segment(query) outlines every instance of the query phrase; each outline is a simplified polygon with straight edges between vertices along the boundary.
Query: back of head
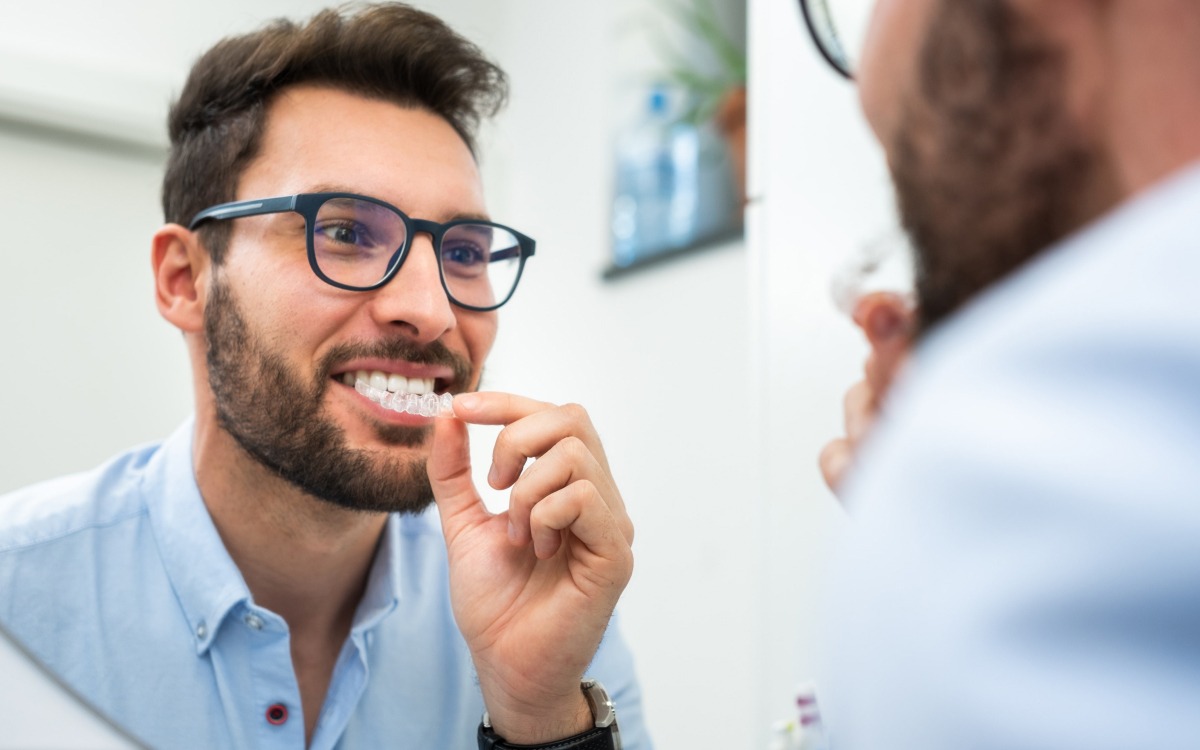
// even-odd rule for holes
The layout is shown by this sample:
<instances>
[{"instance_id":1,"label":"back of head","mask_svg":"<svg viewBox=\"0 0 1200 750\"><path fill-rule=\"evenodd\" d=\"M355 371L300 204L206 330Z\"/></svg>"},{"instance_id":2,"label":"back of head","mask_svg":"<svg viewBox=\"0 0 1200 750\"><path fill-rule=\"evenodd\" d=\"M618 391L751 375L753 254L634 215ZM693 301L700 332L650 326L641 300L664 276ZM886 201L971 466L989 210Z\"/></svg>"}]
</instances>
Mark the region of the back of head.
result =
<instances>
[{"instance_id":1,"label":"back of head","mask_svg":"<svg viewBox=\"0 0 1200 750\"><path fill-rule=\"evenodd\" d=\"M299 84L324 85L408 107L426 109L448 121L473 151L477 125L502 107L508 91L505 75L480 50L437 18L400 2L324 10L301 25L281 18L256 31L222 40L196 61L183 90L169 112L168 124L171 145L162 193L165 220L185 225L203 208L234 199L240 174L257 155L270 102L280 91ZM229 227L225 222L211 222L201 229L213 261L220 264Z\"/></svg>"}]
</instances>

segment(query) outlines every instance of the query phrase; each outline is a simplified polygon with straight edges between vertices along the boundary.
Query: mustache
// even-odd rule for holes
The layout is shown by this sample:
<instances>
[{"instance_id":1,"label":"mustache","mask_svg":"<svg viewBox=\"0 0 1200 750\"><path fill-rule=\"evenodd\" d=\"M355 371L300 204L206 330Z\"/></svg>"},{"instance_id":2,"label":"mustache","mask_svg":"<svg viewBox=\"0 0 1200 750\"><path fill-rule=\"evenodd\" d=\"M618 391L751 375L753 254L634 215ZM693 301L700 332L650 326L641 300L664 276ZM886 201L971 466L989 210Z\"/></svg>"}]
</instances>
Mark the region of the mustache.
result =
<instances>
[{"instance_id":1,"label":"mustache","mask_svg":"<svg viewBox=\"0 0 1200 750\"><path fill-rule=\"evenodd\" d=\"M451 350L440 340L422 346L402 337L387 340L352 342L344 342L333 347L322 359L318 371L322 385L337 367L343 363L358 358L402 360L414 363L447 367L453 371L452 391L459 392L468 388L472 370L471 363L464 357Z\"/></svg>"}]
</instances>

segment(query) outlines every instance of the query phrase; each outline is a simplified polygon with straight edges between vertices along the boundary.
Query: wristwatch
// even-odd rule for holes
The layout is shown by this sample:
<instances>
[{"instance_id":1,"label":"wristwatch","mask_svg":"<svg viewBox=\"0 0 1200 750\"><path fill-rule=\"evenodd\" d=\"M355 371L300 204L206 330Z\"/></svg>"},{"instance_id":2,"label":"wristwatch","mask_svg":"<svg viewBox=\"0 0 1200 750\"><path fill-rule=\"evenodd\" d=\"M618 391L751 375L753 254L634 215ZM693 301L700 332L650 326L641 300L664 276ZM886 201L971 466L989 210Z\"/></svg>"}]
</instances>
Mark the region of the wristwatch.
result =
<instances>
[{"instance_id":1,"label":"wristwatch","mask_svg":"<svg viewBox=\"0 0 1200 750\"><path fill-rule=\"evenodd\" d=\"M485 710L477 735L479 750L621 750L622 746L616 719L615 707L604 688L597 680L591 678L582 680L581 687L594 719L594 726L584 732L574 736L542 744L532 745L522 745L510 744L493 731L488 714Z\"/></svg>"}]
</instances>

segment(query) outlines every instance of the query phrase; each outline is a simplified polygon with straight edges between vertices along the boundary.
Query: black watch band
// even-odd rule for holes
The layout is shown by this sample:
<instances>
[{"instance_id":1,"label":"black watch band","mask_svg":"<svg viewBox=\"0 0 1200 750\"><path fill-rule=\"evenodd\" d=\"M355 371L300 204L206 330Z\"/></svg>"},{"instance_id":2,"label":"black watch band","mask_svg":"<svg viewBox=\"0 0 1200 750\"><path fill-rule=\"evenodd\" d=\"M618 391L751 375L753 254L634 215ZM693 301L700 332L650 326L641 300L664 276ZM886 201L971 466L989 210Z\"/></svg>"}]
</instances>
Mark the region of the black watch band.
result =
<instances>
[{"instance_id":1,"label":"black watch band","mask_svg":"<svg viewBox=\"0 0 1200 750\"><path fill-rule=\"evenodd\" d=\"M611 727L594 727L578 735L544 744L532 745L524 745L510 744L498 736L492 729L481 724L477 736L479 750L616 750Z\"/></svg>"},{"instance_id":2,"label":"black watch band","mask_svg":"<svg viewBox=\"0 0 1200 750\"><path fill-rule=\"evenodd\" d=\"M537 745L521 745L509 743L493 731L486 710L477 733L478 750L623 750L614 706L602 685L594 679L585 679L580 686L592 712L595 726L577 735Z\"/></svg>"}]
</instances>

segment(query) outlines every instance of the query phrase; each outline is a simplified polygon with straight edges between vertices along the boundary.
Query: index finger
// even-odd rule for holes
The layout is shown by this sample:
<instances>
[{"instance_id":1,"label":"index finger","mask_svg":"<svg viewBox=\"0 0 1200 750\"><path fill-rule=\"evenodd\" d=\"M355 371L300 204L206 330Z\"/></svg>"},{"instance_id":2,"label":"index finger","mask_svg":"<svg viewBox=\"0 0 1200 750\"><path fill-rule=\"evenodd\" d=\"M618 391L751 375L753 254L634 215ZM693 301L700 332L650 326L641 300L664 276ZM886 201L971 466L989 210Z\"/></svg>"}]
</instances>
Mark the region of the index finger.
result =
<instances>
[{"instance_id":1,"label":"index finger","mask_svg":"<svg viewBox=\"0 0 1200 750\"><path fill-rule=\"evenodd\" d=\"M454 404L455 414L460 420L472 424L505 426L497 440L493 455L493 471L489 473L489 484L498 489L508 486L517 479L527 459L541 456L553 446L568 437L578 438L596 460L606 474L610 472L603 445L585 409L577 404L558 405L503 392L477 392L456 397Z\"/></svg>"},{"instance_id":2,"label":"index finger","mask_svg":"<svg viewBox=\"0 0 1200 750\"><path fill-rule=\"evenodd\" d=\"M864 372L865 378L874 392L876 403L880 402L885 396L896 376L903 367L907 359L907 347L890 347L890 348L873 350L864 364Z\"/></svg>"},{"instance_id":3,"label":"index finger","mask_svg":"<svg viewBox=\"0 0 1200 750\"><path fill-rule=\"evenodd\" d=\"M554 408L553 404L509 393L481 391L454 396L454 411L457 418L470 424L487 425L507 425L532 414Z\"/></svg>"}]
</instances>

